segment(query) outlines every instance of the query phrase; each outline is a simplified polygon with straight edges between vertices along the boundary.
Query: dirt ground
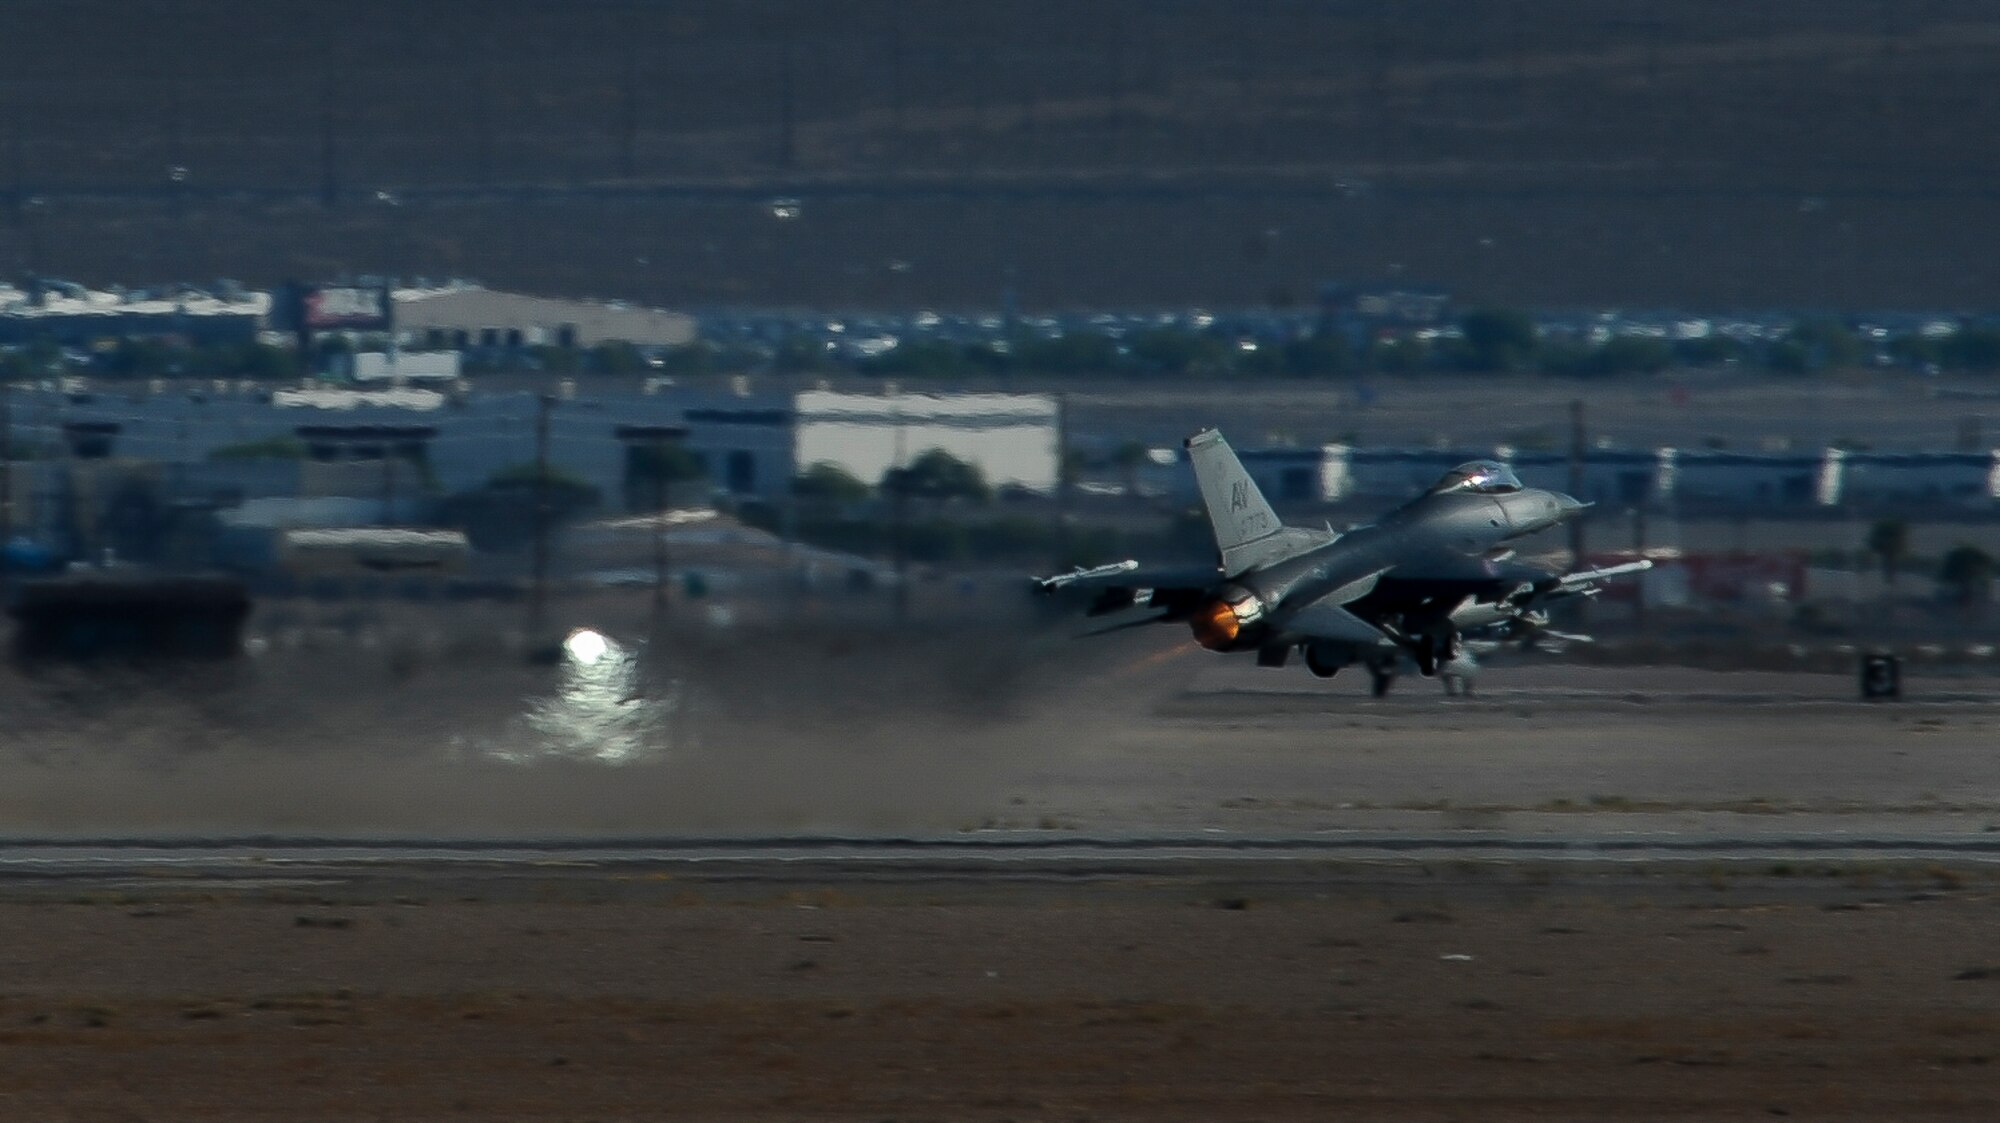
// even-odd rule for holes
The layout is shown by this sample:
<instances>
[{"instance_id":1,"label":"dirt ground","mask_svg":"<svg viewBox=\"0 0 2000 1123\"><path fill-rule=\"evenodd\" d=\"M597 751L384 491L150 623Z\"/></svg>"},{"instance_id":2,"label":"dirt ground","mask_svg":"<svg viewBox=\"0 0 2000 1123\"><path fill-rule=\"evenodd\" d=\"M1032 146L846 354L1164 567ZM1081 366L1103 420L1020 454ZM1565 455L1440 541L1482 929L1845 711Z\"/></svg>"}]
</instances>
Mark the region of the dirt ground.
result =
<instances>
[{"instance_id":1,"label":"dirt ground","mask_svg":"<svg viewBox=\"0 0 2000 1123\"><path fill-rule=\"evenodd\" d=\"M213 680L112 684L56 674L8 679L0 751L0 1120L1240 1120L1991 1119L2000 1116L2000 868L1983 859L2000 821L1990 677L1914 677L1904 705L1858 704L1847 676L1525 664L1495 668L1475 699L1445 699L1422 683L1378 701L1358 683L1241 667L1131 632L1082 653L986 632L891 648L692 644L702 663L554 669L462 654L404 663L372 650L271 655ZM996 829L1093 853L742 859L690 847L685 861L485 858L412 864L257 850L259 831L328 839L694 838L768 833L978 840ZM83 843L54 865L22 837L236 838L217 867ZM1363 849L1120 849L1140 839L1386 841ZM1680 849L1617 863L1595 841L1666 838Z\"/></svg>"},{"instance_id":2,"label":"dirt ground","mask_svg":"<svg viewBox=\"0 0 2000 1123\"><path fill-rule=\"evenodd\" d=\"M10 885L0 909L0 1108L8 1118L97 1120L796 1119L1652 1119L1985 1120L2000 1112L2000 961L1991 939L1997 888L1990 875L1934 870L1727 872L1294 866L1089 877L944 871L896 875L543 871L528 878L417 875L259 889L208 884Z\"/></svg>"}]
</instances>

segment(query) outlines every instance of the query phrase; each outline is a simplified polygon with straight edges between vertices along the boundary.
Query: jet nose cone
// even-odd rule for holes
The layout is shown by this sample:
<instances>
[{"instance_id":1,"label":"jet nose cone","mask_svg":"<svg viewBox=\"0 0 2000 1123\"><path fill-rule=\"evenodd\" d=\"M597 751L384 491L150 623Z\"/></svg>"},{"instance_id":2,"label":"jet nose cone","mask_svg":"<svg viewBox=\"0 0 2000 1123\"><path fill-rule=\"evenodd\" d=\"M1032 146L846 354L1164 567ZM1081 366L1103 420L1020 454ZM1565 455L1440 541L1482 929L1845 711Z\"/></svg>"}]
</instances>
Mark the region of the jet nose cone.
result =
<instances>
[{"instance_id":1,"label":"jet nose cone","mask_svg":"<svg viewBox=\"0 0 2000 1123\"><path fill-rule=\"evenodd\" d=\"M1559 492L1553 492L1553 497L1557 506L1557 518L1564 520L1568 519L1587 509L1591 504L1580 501L1569 495Z\"/></svg>"}]
</instances>

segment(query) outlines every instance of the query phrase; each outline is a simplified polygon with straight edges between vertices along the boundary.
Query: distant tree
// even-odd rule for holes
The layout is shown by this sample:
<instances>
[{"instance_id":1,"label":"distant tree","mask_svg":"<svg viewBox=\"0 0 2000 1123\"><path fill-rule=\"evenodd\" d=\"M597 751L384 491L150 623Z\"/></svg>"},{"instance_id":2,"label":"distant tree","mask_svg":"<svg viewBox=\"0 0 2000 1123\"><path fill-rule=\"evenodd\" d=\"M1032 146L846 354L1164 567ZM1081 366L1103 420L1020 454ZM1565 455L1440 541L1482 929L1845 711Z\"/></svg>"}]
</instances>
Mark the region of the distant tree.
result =
<instances>
[{"instance_id":1,"label":"distant tree","mask_svg":"<svg viewBox=\"0 0 2000 1123\"><path fill-rule=\"evenodd\" d=\"M1938 345L1939 358L1943 365L1955 368L1985 372L2000 369L2000 332L1990 329L1966 328L1940 341Z\"/></svg>"},{"instance_id":2,"label":"distant tree","mask_svg":"<svg viewBox=\"0 0 2000 1123\"><path fill-rule=\"evenodd\" d=\"M909 497L937 500L966 499L981 503L989 497L990 491L978 467L960 459L938 447L922 452L904 468L892 468L884 475L881 486L885 492L898 492Z\"/></svg>"},{"instance_id":3,"label":"distant tree","mask_svg":"<svg viewBox=\"0 0 2000 1123\"><path fill-rule=\"evenodd\" d=\"M107 376L115 378L144 379L166 377L183 373L188 356L186 350L154 339L121 338L97 361Z\"/></svg>"},{"instance_id":4,"label":"distant tree","mask_svg":"<svg viewBox=\"0 0 2000 1123\"><path fill-rule=\"evenodd\" d=\"M1006 373L1012 370L1016 362L1012 343L1005 341L980 341L966 345L963 351L964 361L970 369L987 373Z\"/></svg>"},{"instance_id":5,"label":"distant tree","mask_svg":"<svg viewBox=\"0 0 2000 1123\"><path fill-rule=\"evenodd\" d=\"M1647 374L1659 373L1672 364L1673 349L1663 340L1641 336L1615 336L1598 346L1590 357L1588 365L1591 373L1612 376L1640 373Z\"/></svg>"},{"instance_id":6,"label":"distant tree","mask_svg":"<svg viewBox=\"0 0 2000 1123\"><path fill-rule=\"evenodd\" d=\"M500 360L512 368L566 375L578 374L585 370L588 352L578 348L551 344L544 344L528 348L525 356L527 363L523 363L518 353L505 350L499 352Z\"/></svg>"},{"instance_id":7,"label":"distant tree","mask_svg":"<svg viewBox=\"0 0 2000 1123\"><path fill-rule=\"evenodd\" d=\"M1776 369L1797 373L1856 366L1864 361L1870 349L1854 332L1838 321L1825 318L1808 318L1799 321L1772 349L1768 357L1771 365Z\"/></svg>"},{"instance_id":8,"label":"distant tree","mask_svg":"<svg viewBox=\"0 0 2000 1123\"><path fill-rule=\"evenodd\" d=\"M1150 460L1150 449L1143 441L1129 440L1119 445L1111 455L1111 463L1119 469L1122 484L1126 496L1134 500L1139 499L1138 470Z\"/></svg>"},{"instance_id":9,"label":"distant tree","mask_svg":"<svg viewBox=\"0 0 2000 1123\"><path fill-rule=\"evenodd\" d=\"M1749 356L1749 348L1740 341L1725 335L1712 334L1700 337L1675 341L1671 346L1673 359L1678 363L1696 367L1712 367L1743 360Z\"/></svg>"},{"instance_id":10,"label":"distant tree","mask_svg":"<svg viewBox=\"0 0 2000 1123\"><path fill-rule=\"evenodd\" d=\"M963 373L966 363L962 347L946 341L929 339L911 339L881 354L860 360L856 365L861 372L877 375L904 375L918 377L950 377Z\"/></svg>"},{"instance_id":11,"label":"distant tree","mask_svg":"<svg viewBox=\"0 0 2000 1123\"><path fill-rule=\"evenodd\" d=\"M1939 340L1914 332L1897 335L1888 341L1887 350L1892 359L1901 364L1916 369L1945 365L1945 349Z\"/></svg>"},{"instance_id":12,"label":"distant tree","mask_svg":"<svg viewBox=\"0 0 2000 1123\"><path fill-rule=\"evenodd\" d=\"M596 502L596 489L586 481L552 464L542 471L535 463L521 463L501 468L490 475L485 487L497 490L534 489L541 480L550 491L568 493L579 499L586 499L585 506Z\"/></svg>"},{"instance_id":13,"label":"distant tree","mask_svg":"<svg viewBox=\"0 0 2000 1123\"><path fill-rule=\"evenodd\" d=\"M698 340L682 345L667 347L659 352L659 371L664 374L679 376L708 374L720 368L721 352L713 344Z\"/></svg>"},{"instance_id":14,"label":"distant tree","mask_svg":"<svg viewBox=\"0 0 2000 1123\"><path fill-rule=\"evenodd\" d=\"M1102 333L1083 332L1067 334L1053 339L1033 337L1020 340L1013 348L1018 369L1031 372L1060 374L1095 373L1112 370L1118 363L1119 355L1117 342Z\"/></svg>"},{"instance_id":15,"label":"distant tree","mask_svg":"<svg viewBox=\"0 0 2000 1123\"><path fill-rule=\"evenodd\" d=\"M226 461L256 459L280 459L303 460L308 456L309 449L304 442L293 436L282 436L219 446L210 450L206 457L212 461Z\"/></svg>"},{"instance_id":16,"label":"distant tree","mask_svg":"<svg viewBox=\"0 0 2000 1123\"><path fill-rule=\"evenodd\" d=\"M1907 557L1909 546L1908 524L1902 519L1885 519L1877 522L1871 527L1865 543L1866 552L1878 559L1886 583L1893 587L1902 564Z\"/></svg>"},{"instance_id":17,"label":"distant tree","mask_svg":"<svg viewBox=\"0 0 2000 1123\"><path fill-rule=\"evenodd\" d=\"M1275 341L1254 339L1236 343L1233 348L1225 352L1226 356L1225 363L1233 372L1241 375L1260 376L1277 374L1286 371L1287 359L1285 351Z\"/></svg>"},{"instance_id":18,"label":"distant tree","mask_svg":"<svg viewBox=\"0 0 2000 1123\"><path fill-rule=\"evenodd\" d=\"M1544 340L1538 351L1538 363L1541 370L1548 374L1569 377L1581 377L1593 374L1592 364L1596 349L1589 343L1567 338Z\"/></svg>"},{"instance_id":19,"label":"distant tree","mask_svg":"<svg viewBox=\"0 0 2000 1123\"><path fill-rule=\"evenodd\" d=\"M345 335L337 334L320 334L312 339L310 354L310 368L316 372L325 372L332 368L336 356L352 354L355 349L353 344Z\"/></svg>"},{"instance_id":20,"label":"distant tree","mask_svg":"<svg viewBox=\"0 0 2000 1123\"><path fill-rule=\"evenodd\" d=\"M476 548L483 550L506 550L526 545L536 524L537 481L544 481L549 524L554 527L578 519L599 505L602 497L595 486L552 465L544 476L532 462L499 469L480 487L446 497L440 508L441 523L463 529Z\"/></svg>"},{"instance_id":21,"label":"distant tree","mask_svg":"<svg viewBox=\"0 0 2000 1123\"><path fill-rule=\"evenodd\" d=\"M623 341L606 341L595 345L590 350L586 367L593 373L612 375L631 375L650 369L645 357L633 344Z\"/></svg>"},{"instance_id":22,"label":"distant tree","mask_svg":"<svg viewBox=\"0 0 2000 1123\"><path fill-rule=\"evenodd\" d=\"M30 375L43 375L60 372L68 366L63 350L52 339L38 338L27 345L21 352Z\"/></svg>"},{"instance_id":23,"label":"distant tree","mask_svg":"<svg viewBox=\"0 0 2000 1123\"><path fill-rule=\"evenodd\" d=\"M1765 353L1765 365L1771 370L1783 373L1797 374L1808 373L1814 369L1810 350L1804 344L1788 339L1782 339L1772 344Z\"/></svg>"},{"instance_id":24,"label":"distant tree","mask_svg":"<svg viewBox=\"0 0 2000 1123\"><path fill-rule=\"evenodd\" d=\"M792 335L783 340L773 352L772 365L777 372L818 372L832 369L835 364L824 341L805 335Z\"/></svg>"},{"instance_id":25,"label":"distant tree","mask_svg":"<svg viewBox=\"0 0 2000 1123\"><path fill-rule=\"evenodd\" d=\"M1537 329L1531 317L1520 311L1501 309L1476 309L1464 315L1460 322L1461 337L1457 363L1468 370L1487 372L1513 371L1525 368L1534 356L1538 341Z\"/></svg>"},{"instance_id":26,"label":"distant tree","mask_svg":"<svg viewBox=\"0 0 2000 1123\"><path fill-rule=\"evenodd\" d=\"M1090 466L1090 458L1081 449L1071 448L1063 453L1059 468L1059 486L1073 486L1083 475Z\"/></svg>"},{"instance_id":27,"label":"distant tree","mask_svg":"<svg viewBox=\"0 0 2000 1123\"><path fill-rule=\"evenodd\" d=\"M1285 344L1282 351L1285 369L1294 375L1312 377L1340 374L1351 371L1357 363L1354 350L1347 340L1335 333L1322 332L1311 336L1292 340Z\"/></svg>"},{"instance_id":28,"label":"distant tree","mask_svg":"<svg viewBox=\"0 0 2000 1123\"><path fill-rule=\"evenodd\" d=\"M649 511L674 503L673 486L702 478L707 475L705 463L678 441L662 441L657 443L637 443L627 449L622 489L625 508L632 511Z\"/></svg>"},{"instance_id":29,"label":"distant tree","mask_svg":"<svg viewBox=\"0 0 2000 1123\"><path fill-rule=\"evenodd\" d=\"M1422 369L1429 363L1430 349L1424 341L1416 338L1392 338L1373 340L1363 355L1364 369L1384 373L1411 373Z\"/></svg>"},{"instance_id":30,"label":"distant tree","mask_svg":"<svg viewBox=\"0 0 2000 1123\"><path fill-rule=\"evenodd\" d=\"M664 483L679 483L703 478L707 474L705 465L699 457L677 441L663 441L656 444L635 444L631 449L628 462L632 475L649 481L657 477Z\"/></svg>"},{"instance_id":31,"label":"distant tree","mask_svg":"<svg viewBox=\"0 0 2000 1123\"><path fill-rule=\"evenodd\" d=\"M1996 567L1994 557L1978 547L1967 544L1961 544L1947 552L1941 563L1937 579L1950 594L1953 601L1962 607L1971 608L1984 605L1988 602Z\"/></svg>"},{"instance_id":32,"label":"distant tree","mask_svg":"<svg viewBox=\"0 0 2000 1123\"><path fill-rule=\"evenodd\" d=\"M834 463L822 461L811 465L793 479L791 487L793 495L803 500L836 504L855 503L868 499L871 490L866 483Z\"/></svg>"},{"instance_id":33,"label":"distant tree","mask_svg":"<svg viewBox=\"0 0 2000 1123\"><path fill-rule=\"evenodd\" d=\"M1231 366L1230 343L1210 333L1173 328L1157 328L1137 333L1128 344L1131 361L1146 370L1175 375L1187 374L1212 375L1226 372Z\"/></svg>"},{"instance_id":34,"label":"distant tree","mask_svg":"<svg viewBox=\"0 0 2000 1123\"><path fill-rule=\"evenodd\" d=\"M238 376L265 382L279 382L296 380L303 372L298 353L290 348L255 342L251 342L234 349L232 367Z\"/></svg>"}]
</instances>

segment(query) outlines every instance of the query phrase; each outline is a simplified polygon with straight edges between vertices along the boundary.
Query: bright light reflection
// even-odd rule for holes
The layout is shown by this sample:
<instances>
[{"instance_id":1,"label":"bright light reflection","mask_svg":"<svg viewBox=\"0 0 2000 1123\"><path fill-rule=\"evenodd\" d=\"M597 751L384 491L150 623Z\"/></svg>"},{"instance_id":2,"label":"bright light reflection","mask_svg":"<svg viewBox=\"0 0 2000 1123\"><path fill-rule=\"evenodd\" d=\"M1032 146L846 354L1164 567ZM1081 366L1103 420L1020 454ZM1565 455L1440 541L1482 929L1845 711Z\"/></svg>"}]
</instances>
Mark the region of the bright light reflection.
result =
<instances>
[{"instance_id":1,"label":"bright light reflection","mask_svg":"<svg viewBox=\"0 0 2000 1123\"><path fill-rule=\"evenodd\" d=\"M607 652L609 645L604 636L589 629L578 629L570 634L564 642L564 648L571 659L586 666L595 665Z\"/></svg>"},{"instance_id":2,"label":"bright light reflection","mask_svg":"<svg viewBox=\"0 0 2000 1123\"><path fill-rule=\"evenodd\" d=\"M607 764L625 764L654 759L669 751L692 745L685 727L685 693L681 681L642 673L641 651L593 630L578 628L563 640L564 656L548 694L527 698L519 736L486 746L485 751L496 758L522 764L548 760L594 761Z\"/></svg>"}]
</instances>

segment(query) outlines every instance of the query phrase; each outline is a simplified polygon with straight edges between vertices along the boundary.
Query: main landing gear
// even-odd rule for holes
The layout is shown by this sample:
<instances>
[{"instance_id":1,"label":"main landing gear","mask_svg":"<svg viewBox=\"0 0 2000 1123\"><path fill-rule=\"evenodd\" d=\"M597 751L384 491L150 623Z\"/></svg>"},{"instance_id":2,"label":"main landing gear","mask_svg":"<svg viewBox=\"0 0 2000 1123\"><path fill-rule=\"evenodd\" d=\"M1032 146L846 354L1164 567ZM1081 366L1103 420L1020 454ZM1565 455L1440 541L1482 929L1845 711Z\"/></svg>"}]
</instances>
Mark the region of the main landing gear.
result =
<instances>
[{"instance_id":1,"label":"main landing gear","mask_svg":"<svg viewBox=\"0 0 2000 1123\"><path fill-rule=\"evenodd\" d=\"M1397 662L1395 656L1391 655L1370 660L1366 665L1370 678L1372 696L1378 698L1387 696L1397 676Z\"/></svg>"},{"instance_id":2,"label":"main landing gear","mask_svg":"<svg viewBox=\"0 0 2000 1123\"><path fill-rule=\"evenodd\" d=\"M1423 632L1410 637L1411 654L1421 674L1427 677L1435 677L1441 668L1455 660L1460 654L1459 637L1456 627L1446 620Z\"/></svg>"}]
</instances>

